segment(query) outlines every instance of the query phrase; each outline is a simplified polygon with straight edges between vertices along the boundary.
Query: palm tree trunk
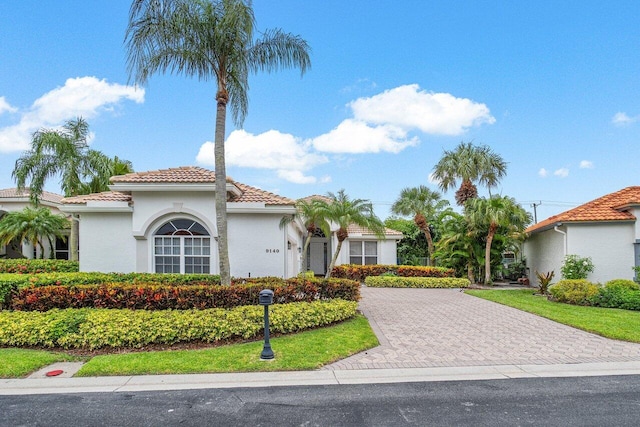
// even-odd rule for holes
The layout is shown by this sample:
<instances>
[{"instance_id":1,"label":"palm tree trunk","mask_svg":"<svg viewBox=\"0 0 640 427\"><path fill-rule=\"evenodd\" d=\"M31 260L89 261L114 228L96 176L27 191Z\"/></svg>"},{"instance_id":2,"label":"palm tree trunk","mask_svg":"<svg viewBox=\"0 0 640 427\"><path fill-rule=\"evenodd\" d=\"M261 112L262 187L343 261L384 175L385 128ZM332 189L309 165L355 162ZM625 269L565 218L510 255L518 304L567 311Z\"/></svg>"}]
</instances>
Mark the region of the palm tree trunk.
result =
<instances>
[{"instance_id":1,"label":"palm tree trunk","mask_svg":"<svg viewBox=\"0 0 640 427\"><path fill-rule=\"evenodd\" d=\"M435 266L434 245L432 237L428 228L427 229L423 231L428 243L429 259L429 265L431 266Z\"/></svg>"},{"instance_id":2,"label":"palm tree trunk","mask_svg":"<svg viewBox=\"0 0 640 427\"><path fill-rule=\"evenodd\" d=\"M79 261L79 244L78 240L79 232L79 219L77 215L73 214L71 216L71 226L69 240L68 244L72 261Z\"/></svg>"},{"instance_id":3,"label":"palm tree trunk","mask_svg":"<svg viewBox=\"0 0 640 427\"><path fill-rule=\"evenodd\" d=\"M228 99L228 94L224 90L219 90L216 96L217 103L215 133L215 146L214 150L215 164L215 199L216 221L218 241L219 269L221 284L229 286L231 284L230 267L230 263L228 251L227 226L227 205L225 154L224 145L226 114L226 106Z\"/></svg>"},{"instance_id":4,"label":"palm tree trunk","mask_svg":"<svg viewBox=\"0 0 640 427\"><path fill-rule=\"evenodd\" d=\"M329 267L326 273L325 278L325 279L329 279L331 276L331 274L337 260L338 255L341 249L342 244L343 240L338 240L338 244L334 253Z\"/></svg>"},{"instance_id":5,"label":"palm tree trunk","mask_svg":"<svg viewBox=\"0 0 640 427\"><path fill-rule=\"evenodd\" d=\"M490 224L489 231L485 248L485 285L488 285L492 283L491 278L491 257L490 259L492 241L494 237L497 228L494 224Z\"/></svg>"}]
</instances>

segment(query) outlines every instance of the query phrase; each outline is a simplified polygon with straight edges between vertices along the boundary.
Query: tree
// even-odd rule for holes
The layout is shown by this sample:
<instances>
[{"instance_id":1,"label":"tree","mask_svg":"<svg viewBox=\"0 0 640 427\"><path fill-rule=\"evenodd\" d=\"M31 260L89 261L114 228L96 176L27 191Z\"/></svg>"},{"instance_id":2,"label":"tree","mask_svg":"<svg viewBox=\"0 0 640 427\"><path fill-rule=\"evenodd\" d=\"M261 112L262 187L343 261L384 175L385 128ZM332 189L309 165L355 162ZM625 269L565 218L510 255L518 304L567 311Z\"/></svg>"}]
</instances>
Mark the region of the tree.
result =
<instances>
[{"instance_id":1,"label":"tree","mask_svg":"<svg viewBox=\"0 0 640 427\"><path fill-rule=\"evenodd\" d=\"M481 253L482 251L481 242L476 231L472 229L468 220L465 216L448 209L440 216L439 220L442 230L440 239L436 244L436 253L441 265L447 267L455 269L458 275L464 274L465 270L468 278L471 283L475 283L475 274L476 270L475 266L481 261Z\"/></svg>"},{"instance_id":2,"label":"tree","mask_svg":"<svg viewBox=\"0 0 640 427\"><path fill-rule=\"evenodd\" d=\"M15 211L6 213L0 220L0 244L5 245L15 239L33 244L34 247L38 246L40 249L40 257L44 258L45 251L43 239L47 239L53 252L55 247L53 239L57 237L63 239L67 238L62 231L70 226L69 221L62 215L55 215L47 208L33 208L27 207L21 211Z\"/></svg>"},{"instance_id":3,"label":"tree","mask_svg":"<svg viewBox=\"0 0 640 427\"><path fill-rule=\"evenodd\" d=\"M336 236L338 240L338 244L334 252L328 269L325 278L330 278L330 277L343 243L348 237L348 229L349 225L354 224L369 229L380 238L384 238L384 224L374 213L372 204L368 201L361 199L350 199L343 188L336 194L328 192L329 201L319 200L318 202L322 207L324 217L338 226Z\"/></svg>"},{"instance_id":4,"label":"tree","mask_svg":"<svg viewBox=\"0 0 640 427\"><path fill-rule=\"evenodd\" d=\"M431 190L427 187L422 185L418 187L405 188L401 191L400 195L390 209L394 214L408 216L413 214L415 223L425 236L428 243L430 265L435 265L434 248L433 240L430 228L430 223L437 213L441 211L449 205L448 201L442 199L440 193Z\"/></svg>"},{"instance_id":5,"label":"tree","mask_svg":"<svg viewBox=\"0 0 640 427\"><path fill-rule=\"evenodd\" d=\"M84 194L97 193L109 190L110 178L114 176L122 175L134 172L133 166L131 162L125 159L121 159L117 156L111 158L101 153L101 152L94 151L90 154L96 157L91 161L99 166L100 174L95 176L88 182L82 183L79 189L79 194Z\"/></svg>"},{"instance_id":6,"label":"tree","mask_svg":"<svg viewBox=\"0 0 640 427\"><path fill-rule=\"evenodd\" d=\"M302 254L302 269L306 271L307 261L307 254L309 245L313 236L317 229L321 229L326 236L330 236L330 227L325 216L326 211L323 204L317 199L301 199L296 202L296 214L283 217L280 223L281 228L294 221L298 218L302 221L307 233Z\"/></svg>"},{"instance_id":7,"label":"tree","mask_svg":"<svg viewBox=\"0 0 640 427\"><path fill-rule=\"evenodd\" d=\"M88 123L83 118L79 117L75 119L66 121L60 130L41 129L34 133L31 142L31 148L17 159L12 175L19 190L24 190L28 184L31 201L37 207L46 182L50 178L59 175L61 189L66 197L75 196L83 193L83 180L88 177L103 176L106 172L104 166L104 155L98 151L90 149L87 142L89 131ZM78 261L78 218L73 218L69 243L72 260Z\"/></svg>"},{"instance_id":8,"label":"tree","mask_svg":"<svg viewBox=\"0 0 640 427\"><path fill-rule=\"evenodd\" d=\"M469 200L465 206L471 226L477 228L484 228L488 229L485 245L485 284L491 284L491 248L493 240L500 227L505 230L505 234L510 235L521 232L532 222L532 218L531 214L525 211L514 199L507 196L494 196L490 198L480 198Z\"/></svg>"},{"instance_id":9,"label":"tree","mask_svg":"<svg viewBox=\"0 0 640 427\"><path fill-rule=\"evenodd\" d=\"M226 176L224 143L227 105L231 107L235 125L241 126L248 111L248 72L266 71L270 72L285 68L300 68L302 75L310 66L309 47L303 39L277 29L267 30L258 38L254 38L255 20L251 3L247 0L134 0L130 10L129 21L125 37L128 53L127 61L129 74L138 84L143 84L155 73L177 73L204 80L214 80L217 87L215 98L217 103L215 125L215 202L221 284L230 285L230 265L228 253L226 199Z\"/></svg>"},{"instance_id":10,"label":"tree","mask_svg":"<svg viewBox=\"0 0 640 427\"><path fill-rule=\"evenodd\" d=\"M433 169L433 178L437 180L442 191L446 191L456 186L458 179L462 181L460 186L455 195L457 204L463 207L467 200L479 197L474 182L475 181L487 187L491 196L491 188L497 185L506 173L506 162L486 145L475 146L471 143L461 142L454 150L450 151L445 150L443 156Z\"/></svg>"}]
</instances>

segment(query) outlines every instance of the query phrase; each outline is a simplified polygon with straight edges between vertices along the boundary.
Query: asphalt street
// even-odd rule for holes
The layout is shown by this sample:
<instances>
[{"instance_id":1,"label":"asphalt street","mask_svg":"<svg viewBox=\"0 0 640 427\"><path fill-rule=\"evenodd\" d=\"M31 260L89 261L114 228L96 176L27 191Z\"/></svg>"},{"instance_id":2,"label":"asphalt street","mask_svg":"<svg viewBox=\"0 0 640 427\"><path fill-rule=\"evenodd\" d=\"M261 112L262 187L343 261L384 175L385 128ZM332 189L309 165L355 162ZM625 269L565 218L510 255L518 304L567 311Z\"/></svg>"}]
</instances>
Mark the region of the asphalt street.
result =
<instances>
[{"instance_id":1,"label":"asphalt street","mask_svg":"<svg viewBox=\"0 0 640 427\"><path fill-rule=\"evenodd\" d=\"M518 426L533 425L556 426L637 426L640 418L640 375L615 376L432 382L418 382L412 383L209 389L171 391L118 393L89 393L0 396L1 417L0 425L5 426L239 426L393 426L415 425L444 426Z\"/></svg>"}]
</instances>

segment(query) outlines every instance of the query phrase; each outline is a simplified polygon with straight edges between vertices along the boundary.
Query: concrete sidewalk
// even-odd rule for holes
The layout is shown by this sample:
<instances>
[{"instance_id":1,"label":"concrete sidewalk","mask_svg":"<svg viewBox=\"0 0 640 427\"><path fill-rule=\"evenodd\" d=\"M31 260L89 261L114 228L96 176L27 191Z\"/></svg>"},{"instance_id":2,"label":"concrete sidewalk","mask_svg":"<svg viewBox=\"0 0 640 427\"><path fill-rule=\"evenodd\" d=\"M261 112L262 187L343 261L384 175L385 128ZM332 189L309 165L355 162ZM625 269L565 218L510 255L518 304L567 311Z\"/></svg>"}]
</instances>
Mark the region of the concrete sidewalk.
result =
<instances>
[{"instance_id":1,"label":"concrete sidewalk","mask_svg":"<svg viewBox=\"0 0 640 427\"><path fill-rule=\"evenodd\" d=\"M171 375L74 378L56 377L50 378L0 379L0 394L30 394L194 389L205 388L261 387L301 385L325 385L436 381L479 380L542 377L623 375L640 375L640 344L611 340L570 327L515 309L470 296L454 289L397 289L364 287L360 307L368 318L382 345L324 367L318 371L187 375Z\"/></svg>"},{"instance_id":2,"label":"concrete sidewalk","mask_svg":"<svg viewBox=\"0 0 640 427\"><path fill-rule=\"evenodd\" d=\"M548 365L509 365L487 366L397 369L328 370L293 372L171 375L128 376L80 378L12 379L0 380L0 395L55 394L152 391L171 390L291 386L323 385L369 384L411 382L485 380L524 378L596 376L617 375L640 375L640 362L622 362L618 363L603 363Z\"/></svg>"}]
</instances>

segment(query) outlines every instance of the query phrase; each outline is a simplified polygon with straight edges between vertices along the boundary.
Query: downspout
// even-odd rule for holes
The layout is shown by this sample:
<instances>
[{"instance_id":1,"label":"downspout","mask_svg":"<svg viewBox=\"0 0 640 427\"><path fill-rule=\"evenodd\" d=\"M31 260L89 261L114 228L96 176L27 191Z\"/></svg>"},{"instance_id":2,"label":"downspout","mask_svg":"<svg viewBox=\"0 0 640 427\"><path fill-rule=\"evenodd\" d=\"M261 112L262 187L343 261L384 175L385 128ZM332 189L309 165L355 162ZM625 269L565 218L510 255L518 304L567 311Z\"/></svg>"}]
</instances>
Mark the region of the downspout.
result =
<instances>
[{"instance_id":1,"label":"downspout","mask_svg":"<svg viewBox=\"0 0 640 427\"><path fill-rule=\"evenodd\" d=\"M554 227L554 231L555 231L563 235L563 243L564 251L563 256L566 256L567 254L567 236L566 232L559 230L558 226L562 224L559 224Z\"/></svg>"}]
</instances>

